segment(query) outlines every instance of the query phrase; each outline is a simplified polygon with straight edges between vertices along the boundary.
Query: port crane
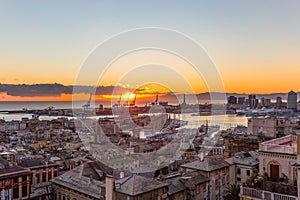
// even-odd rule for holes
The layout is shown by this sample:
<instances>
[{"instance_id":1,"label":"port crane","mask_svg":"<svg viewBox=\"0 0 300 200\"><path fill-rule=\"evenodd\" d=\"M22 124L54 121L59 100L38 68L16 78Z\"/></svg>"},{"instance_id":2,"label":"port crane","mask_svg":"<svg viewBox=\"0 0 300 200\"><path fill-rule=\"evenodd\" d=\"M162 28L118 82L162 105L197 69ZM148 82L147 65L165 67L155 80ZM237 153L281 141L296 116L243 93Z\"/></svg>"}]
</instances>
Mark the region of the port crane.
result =
<instances>
[{"instance_id":1,"label":"port crane","mask_svg":"<svg viewBox=\"0 0 300 200\"><path fill-rule=\"evenodd\" d=\"M90 107L90 105L92 94L91 92L90 95L89 100L86 102L87 103L82 106L84 109L89 109Z\"/></svg>"},{"instance_id":2,"label":"port crane","mask_svg":"<svg viewBox=\"0 0 300 200\"><path fill-rule=\"evenodd\" d=\"M152 105L158 105L158 95L157 93L155 101L153 103L152 101Z\"/></svg>"},{"instance_id":3,"label":"port crane","mask_svg":"<svg viewBox=\"0 0 300 200\"><path fill-rule=\"evenodd\" d=\"M136 94L131 104L129 105L133 107L134 107L136 102Z\"/></svg>"}]
</instances>

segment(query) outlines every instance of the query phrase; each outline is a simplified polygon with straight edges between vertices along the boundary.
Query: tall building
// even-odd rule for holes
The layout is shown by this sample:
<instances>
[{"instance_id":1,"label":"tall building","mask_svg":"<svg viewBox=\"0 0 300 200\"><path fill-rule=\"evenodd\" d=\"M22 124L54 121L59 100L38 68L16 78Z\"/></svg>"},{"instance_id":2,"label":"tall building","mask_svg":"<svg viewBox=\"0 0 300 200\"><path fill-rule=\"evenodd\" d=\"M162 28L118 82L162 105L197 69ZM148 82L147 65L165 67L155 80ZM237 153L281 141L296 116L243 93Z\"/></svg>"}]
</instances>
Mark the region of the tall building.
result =
<instances>
[{"instance_id":1,"label":"tall building","mask_svg":"<svg viewBox=\"0 0 300 200\"><path fill-rule=\"evenodd\" d=\"M256 95L252 94L253 95L249 95L249 103L250 109L256 109L258 105L258 99L256 99Z\"/></svg>"},{"instance_id":2,"label":"tall building","mask_svg":"<svg viewBox=\"0 0 300 200\"><path fill-rule=\"evenodd\" d=\"M238 97L238 104L241 105L245 104L245 97Z\"/></svg>"},{"instance_id":3,"label":"tall building","mask_svg":"<svg viewBox=\"0 0 300 200\"><path fill-rule=\"evenodd\" d=\"M228 104L237 104L237 97L233 96L229 96L228 99Z\"/></svg>"},{"instance_id":4,"label":"tall building","mask_svg":"<svg viewBox=\"0 0 300 200\"><path fill-rule=\"evenodd\" d=\"M266 98L262 97L260 100L260 105L263 107L270 107L271 105L271 99Z\"/></svg>"},{"instance_id":5,"label":"tall building","mask_svg":"<svg viewBox=\"0 0 300 200\"><path fill-rule=\"evenodd\" d=\"M282 103L282 98L281 97L277 97L276 100L276 107L279 108L281 107Z\"/></svg>"},{"instance_id":6,"label":"tall building","mask_svg":"<svg viewBox=\"0 0 300 200\"><path fill-rule=\"evenodd\" d=\"M295 91L291 91L288 93L287 102L287 109L296 110L297 110L297 93L293 92Z\"/></svg>"}]
</instances>

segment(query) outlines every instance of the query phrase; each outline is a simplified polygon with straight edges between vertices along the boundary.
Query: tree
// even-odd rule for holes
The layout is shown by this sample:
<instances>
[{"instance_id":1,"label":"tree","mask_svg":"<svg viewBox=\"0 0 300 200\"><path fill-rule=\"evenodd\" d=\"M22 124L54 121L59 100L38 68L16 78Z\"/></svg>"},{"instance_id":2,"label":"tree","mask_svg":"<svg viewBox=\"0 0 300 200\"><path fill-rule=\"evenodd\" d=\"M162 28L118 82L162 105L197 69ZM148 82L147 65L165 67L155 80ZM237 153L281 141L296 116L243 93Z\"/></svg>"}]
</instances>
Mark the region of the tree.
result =
<instances>
[{"instance_id":1,"label":"tree","mask_svg":"<svg viewBox=\"0 0 300 200\"><path fill-rule=\"evenodd\" d=\"M239 195L240 191L240 189L239 185L234 184L230 184L230 185L226 187L225 196L224 195L224 200L238 200L240 199Z\"/></svg>"}]
</instances>

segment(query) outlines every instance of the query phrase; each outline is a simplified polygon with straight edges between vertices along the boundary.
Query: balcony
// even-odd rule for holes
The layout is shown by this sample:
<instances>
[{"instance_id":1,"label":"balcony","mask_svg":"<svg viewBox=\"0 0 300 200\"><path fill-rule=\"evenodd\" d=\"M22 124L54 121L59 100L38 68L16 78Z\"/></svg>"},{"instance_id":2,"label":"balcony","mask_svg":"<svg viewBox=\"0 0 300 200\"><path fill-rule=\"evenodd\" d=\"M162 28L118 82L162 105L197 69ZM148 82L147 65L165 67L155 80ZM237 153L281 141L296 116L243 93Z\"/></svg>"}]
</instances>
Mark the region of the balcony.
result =
<instances>
[{"instance_id":1,"label":"balcony","mask_svg":"<svg viewBox=\"0 0 300 200\"><path fill-rule=\"evenodd\" d=\"M298 197L286 195L275 193L274 193L267 191L261 190L257 190L252 188L242 187L241 185L240 190L240 197L244 198L248 198L254 200L291 200L299 200Z\"/></svg>"}]
</instances>

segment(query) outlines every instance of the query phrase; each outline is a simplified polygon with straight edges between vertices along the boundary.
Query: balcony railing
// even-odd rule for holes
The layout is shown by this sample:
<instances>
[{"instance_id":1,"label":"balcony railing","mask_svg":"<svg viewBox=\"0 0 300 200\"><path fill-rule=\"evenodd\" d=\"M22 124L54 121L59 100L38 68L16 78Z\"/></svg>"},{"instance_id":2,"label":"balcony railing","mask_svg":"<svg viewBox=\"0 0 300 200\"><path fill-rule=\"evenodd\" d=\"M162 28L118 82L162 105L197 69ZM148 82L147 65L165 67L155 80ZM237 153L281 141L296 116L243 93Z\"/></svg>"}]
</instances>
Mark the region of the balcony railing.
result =
<instances>
[{"instance_id":1,"label":"balcony railing","mask_svg":"<svg viewBox=\"0 0 300 200\"><path fill-rule=\"evenodd\" d=\"M295 146L278 145L274 144L262 144L260 145L260 149L261 151L272 152L283 153L292 154L296 154L297 151Z\"/></svg>"},{"instance_id":2,"label":"balcony railing","mask_svg":"<svg viewBox=\"0 0 300 200\"><path fill-rule=\"evenodd\" d=\"M253 198L259 200L263 199L268 200L298 200L298 197L286 195L275 193L270 192L262 190L257 190L252 188L242 187L240 189L240 196L243 197Z\"/></svg>"}]
</instances>

